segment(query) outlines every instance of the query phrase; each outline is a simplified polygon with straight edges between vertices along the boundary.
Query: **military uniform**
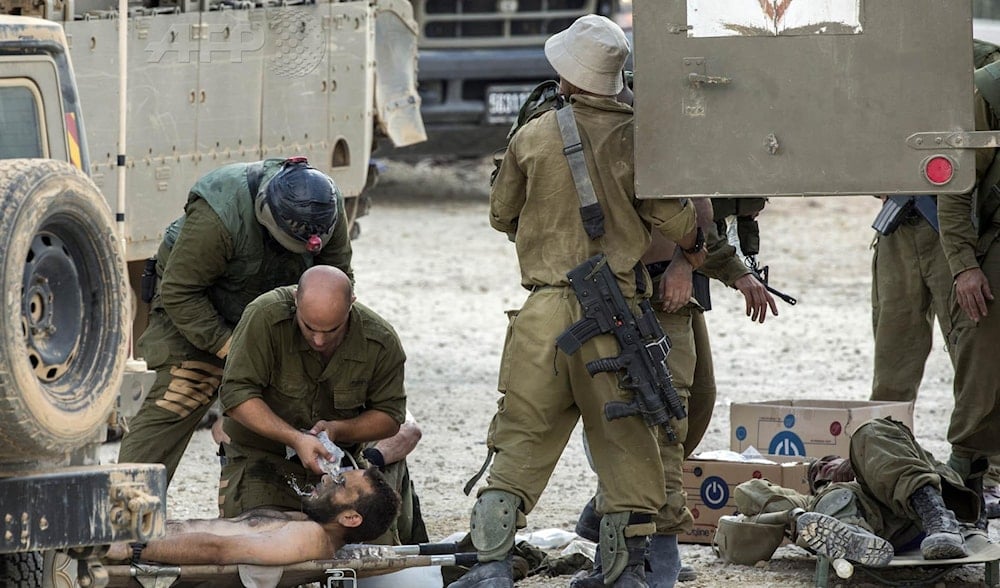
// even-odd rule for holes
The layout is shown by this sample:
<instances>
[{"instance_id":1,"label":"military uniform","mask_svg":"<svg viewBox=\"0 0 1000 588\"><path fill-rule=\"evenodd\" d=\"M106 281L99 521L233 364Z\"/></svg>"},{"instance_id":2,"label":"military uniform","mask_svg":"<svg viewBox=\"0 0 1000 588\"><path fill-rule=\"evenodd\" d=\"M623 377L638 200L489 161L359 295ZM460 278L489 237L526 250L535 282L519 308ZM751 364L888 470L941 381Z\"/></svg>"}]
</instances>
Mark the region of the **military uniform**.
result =
<instances>
[{"instance_id":1,"label":"military uniform","mask_svg":"<svg viewBox=\"0 0 1000 588\"><path fill-rule=\"evenodd\" d=\"M1000 458L1000 436L996 436L996 424L1000 418L1000 366L996 360L996 346L1000 338L1000 314L995 301L986 301L988 314L975 324L959 306L953 290L951 301L952 330L947 337L952 350L956 374L954 385L955 406L951 416L948 437L952 447L953 466L962 471L979 458L992 456L992 468L985 485L996 485L997 462ZM941 241L951 274L954 278L966 270L978 268L984 272L995 297L1000 289L1000 199L994 189L997 162L995 150L979 149L977 153L977 187L974 192L960 195L942 195L938 197ZM976 130L1000 129L995 112L999 109L988 105L977 89L975 106ZM977 67L997 61L1000 57L997 46L976 42Z\"/></svg>"},{"instance_id":2,"label":"military uniform","mask_svg":"<svg viewBox=\"0 0 1000 588\"><path fill-rule=\"evenodd\" d=\"M695 344L695 366L690 392L687 435L684 444L684 458L688 457L699 445L708 427L712 415L717 394L710 340L704 312L699 310L692 313L692 328ZM730 287L734 287L736 280L750 273L749 269L736 255L736 249L725 237L720 235L713 224L706 232L706 244L708 255L704 264L698 271L708 277L722 282Z\"/></svg>"},{"instance_id":3,"label":"military uniform","mask_svg":"<svg viewBox=\"0 0 1000 588\"><path fill-rule=\"evenodd\" d=\"M649 225L675 240L695 229L694 207L680 201L638 200L634 197L632 109L612 99L575 95L571 99L592 180L605 218L605 234L597 240L588 239L580 218L578 196L563 151L563 146L554 111L547 112L522 127L512 140L491 192L491 225L515 240L524 286L532 291L520 311L512 312L500 368L499 389L503 395L490 432L489 445L497 451L485 490L503 490L520 498L522 513L531 512L581 414L602 488L598 510L604 513L628 512L655 515L666 498L655 433L637 415L609 422L602 416L605 402L631 400L631 393L620 388L615 374L604 372L591 377L584 366L589 360L618 354L618 344L610 333L591 338L572 357L556 350L554 342L583 312L567 282L566 273L590 256L604 252L625 296L635 303L636 287L634 266L650 244ZM643 536L652 530L647 526L634 530Z\"/></svg>"},{"instance_id":4,"label":"military uniform","mask_svg":"<svg viewBox=\"0 0 1000 588\"><path fill-rule=\"evenodd\" d=\"M951 315L949 302L952 280L937 231L911 207L900 225L889 235L880 235L875 242L872 263L872 315L874 339L874 371L871 399L878 401L912 401L916 398L927 358L932 346L934 316L937 320L945 338L951 329Z\"/></svg>"},{"instance_id":5,"label":"military uniform","mask_svg":"<svg viewBox=\"0 0 1000 588\"><path fill-rule=\"evenodd\" d=\"M662 310L659 283L665 273L662 265L648 265L654 284L651 301L658 321L672 346L666 360L673 382L688 412L688 418L675 425L677 440L673 442L658 430L660 455L664 473L667 500L655 520L658 534L675 535L689 531L694 521L687 506L681 475L683 461L700 441L709 423L714 405L716 392L710 344L703 308L695 299L677 311L667 312ZM735 249L719 236L713 225L706 235L706 244L709 253L705 263L699 271L730 284L750 270L735 257Z\"/></svg>"},{"instance_id":6,"label":"military uniform","mask_svg":"<svg viewBox=\"0 0 1000 588\"><path fill-rule=\"evenodd\" d=\"M295 317L295 287L282 287L265 294L249 305L234 334L233 347L220 392L221 407L227 411L251 399L262 399L277 416L295 428L308 431L318 420L341 420L354 418L366 411L379 410L401 423L405 420L406 400L403 382L405 355L394 329L372 310L359 303L352 305L346 336L328 363L312 349L302 335ZM232 441L224 445L225 460L220 479L220 516L231 517L261 505L296 510L302 505L297 490L319 481L319 476L312 473L296 459L287 459L285 445L260 435L233 419L226 419L224 429ZM407 501L414 500L405 460L386 466L386 476ZM410 542L412 508L404 504L403 516L382 541ZM369 443L340 447L355 456Z\"/></svg>"},{"instance_id":7,"label":"military uniform","mask_svg":"<svg viewBox=\"0 0 1000 588\"><path fill-rule=\"evenodd\" d=\"M850 459L856 478L854 482L830 484L821 490L813 501L811 509L865 529L891 542L898 552L918 547L924 530L920 526L921 517L915 510L910 499L919 488L928 484L940 491L945 503L961 521L974 522L979 514L979 497L964 486L962 478L952 469L939 462L916 442L910 430L901 423L888 419L876 419L864 424L856 430L851 439Z\"/></svg>"},{"instance_id":8,"label":"military uniform","mask_svg":"<svg viewBox=\"0 0 1000 588\"><path fill-rule=\"evenodd\" d=\"M340 213L330 241L317 255L291 253L276 243L256 218L247 175L249 164L240 163L224 166L205 175L191 189L183 217L170 226L157 254L158 286L152 302L149 325L137 342L139 353L157 373L155 383L137 415L131 419L119 453L119 462L164 463L170 480L192 434L218 393L224 361L216 355L225 347L248 302L274 287L296 283L304 270L314 264L334 265L350 275L351 248L345 215ZM284 160L265 160L260 181L261 190L279 170Z\"/></svg>"}]
</instances>

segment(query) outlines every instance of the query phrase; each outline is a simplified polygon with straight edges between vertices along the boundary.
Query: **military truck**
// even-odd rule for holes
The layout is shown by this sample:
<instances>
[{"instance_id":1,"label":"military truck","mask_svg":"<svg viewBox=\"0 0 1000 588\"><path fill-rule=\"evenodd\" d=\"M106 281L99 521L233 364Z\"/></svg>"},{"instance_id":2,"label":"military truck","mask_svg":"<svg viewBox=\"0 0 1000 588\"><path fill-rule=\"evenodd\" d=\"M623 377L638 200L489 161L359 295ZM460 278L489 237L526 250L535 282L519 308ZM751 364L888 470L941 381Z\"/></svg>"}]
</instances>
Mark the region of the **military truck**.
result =
<instances>
[{"instance_id":1,"label":"military truck","mask_svg":"<svg viewBox=\"0 0 1000 588\"><path fill-rule=\"evenodd\" d=\"M393 157L412 157L432 155L483 156L504 145L509 128L530 90L543 81L554 78L555 74L544 55L543 46L547 37L565 28L580 16L593 13L605 15L629 27L632 0L411 0L418 29L418 86L422 104L421 110L428 136L428 141L405 148L384 151Z\"/></svg>"},{"instance_id":2,"label":"military truck","mask_svg":"<svg viewBox=\"0 0 1000 588\"><path fill-rule=\"evenodd\" d=\"M103 586L107 579L98 558L111 541L141 541L162 533L166 511L164 474L161 465L99 464L99 450L110 411L138 408L152 375L131 352L131 343L146 323L135 291L146 260L154 253L169 222L182 214L188 188L205 172L230 162L302 155L334 177L344 193L351 223L366 210L363 189L373 181L370 152L378 134L403 145L424 139L415 86L415 28L408 3L392 0L266 5L202 2L113 4L92 0L41 2L0 0L0 79L0 293L6 311L0 319L0 504L4 537L0 541L0 586Z\"/></svg>"}]
</instances>

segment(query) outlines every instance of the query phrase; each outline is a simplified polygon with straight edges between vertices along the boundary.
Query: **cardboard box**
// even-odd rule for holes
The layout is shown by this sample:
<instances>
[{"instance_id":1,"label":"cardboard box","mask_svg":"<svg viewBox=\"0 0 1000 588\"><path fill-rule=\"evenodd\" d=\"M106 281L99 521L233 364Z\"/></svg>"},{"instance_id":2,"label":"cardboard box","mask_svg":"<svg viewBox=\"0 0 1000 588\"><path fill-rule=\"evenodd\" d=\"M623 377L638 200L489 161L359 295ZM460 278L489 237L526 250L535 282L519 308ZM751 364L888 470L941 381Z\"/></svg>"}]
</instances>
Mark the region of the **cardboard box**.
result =
<instances>
[{"instance_id":1,"label":"cardboard box","mask_svg":"<svg viewBox=\"0 0 1000 588\"><path fill-rule=\"evenodd\" d=\"M913 429L913 402L819 400L803 399L731 404L731 450L741 453L752 445L762 454L768 454L820 458L827 455L848 456L850 436L860 425L872 418L892 417Z\"/></svg>"},{"instance_id":2,"label":"cardboard box","mask_svg":"<svg viewBox=\"0 0 1000 588\"><path fill-rule=\"evenodd\" d=\"M804 494L809 492L807 476L808 464L800 458L780 456L764 456L767 460L776 463L751 463L735 461L706 460L694 456L683 463L683 484L687 497L687 504L694 518L694 526L690 532L678 536L678 541L686 543L711 543L715 535L717 525L721 516L735 514L737 509L732 492L738 484L756 478L762 478L784 487L793 489Z\"/></svg>"}]
</instances>

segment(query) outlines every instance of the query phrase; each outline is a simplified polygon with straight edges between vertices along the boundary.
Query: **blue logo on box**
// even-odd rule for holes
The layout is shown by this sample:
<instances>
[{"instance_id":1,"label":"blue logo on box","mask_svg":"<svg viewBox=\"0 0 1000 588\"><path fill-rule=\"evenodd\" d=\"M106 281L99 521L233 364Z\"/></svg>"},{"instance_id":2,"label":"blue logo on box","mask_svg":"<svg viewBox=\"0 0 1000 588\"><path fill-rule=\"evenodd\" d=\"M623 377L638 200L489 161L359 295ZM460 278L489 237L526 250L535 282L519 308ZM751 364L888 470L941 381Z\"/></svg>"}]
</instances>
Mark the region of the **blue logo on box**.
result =
<instances>
[{"instance_id":1,"label":"blue logo on box","mask_svg":"<svg viewBox=\"0 0 1000 588\"><path fill-rule=\"evenodd\" d=\"M703 504L710 508L715 510L723 508L729 502L729 487L725 480L718 476L710 476L704 480L700 488L700 496Z\"/></svg>"},{"instance_id":2,"label":"blue logo on box","mask_svg":"<svg viewBox=\"0 0 1000 588\"><path fill-rule=\"evenodd\" d=\"M789 429L793 428L795 424L795 417L792 413L785 416L783 422L784 426Z\"/></svg>"},{"instance_id":3,"label":"blue logo on box","mask_svg":"<svg viewBox=\"0 0 1000 588\"><path fill-rule=\"evenodd\" d=\"M768 449L768 453L775 455L792 456L806 456L806 451L803 442L798 435L790 431L783 431L776 434L771 440Z\"/></svg>"},{"instance_id":4,"label":"blue logo on box","mask_svg":"<svg viewBox=\"0 0 1000 588\"><path fill-rule=\"evenodd\" d=\"M738 441L744 441L747 437L747 430L745 426L740 425L736 428L735 435Z\"/></svg>"}]
</instances>

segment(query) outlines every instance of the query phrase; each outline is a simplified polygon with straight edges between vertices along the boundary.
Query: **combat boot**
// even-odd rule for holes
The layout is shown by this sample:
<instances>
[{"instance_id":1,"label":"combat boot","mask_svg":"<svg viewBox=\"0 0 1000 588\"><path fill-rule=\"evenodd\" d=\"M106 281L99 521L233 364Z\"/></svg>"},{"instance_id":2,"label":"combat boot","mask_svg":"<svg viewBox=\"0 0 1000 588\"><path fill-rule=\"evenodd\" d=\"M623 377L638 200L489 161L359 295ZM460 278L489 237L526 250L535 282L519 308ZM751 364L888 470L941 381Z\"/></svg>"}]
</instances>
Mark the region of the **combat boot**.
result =
<instances>
[{"instance_id":1,"label":"combat boot","mask_svg":"<svg viewBox=\"0 0 1000 588\"><path fill-rule=\"evenodd\" d=\"M646 555L648 565L647 582L651 588L671 588L676 584L681 568L680 557L676 535L652 535L649 539Z\"/></svg>"},{"instance_id":2,"label":"combat boot","mask_svg":"<svg viewBox=\"0 0 1000 588\"><path fill-rule=\"evenodd\" d=\"M449 585L450 588L513 588L514 584L512 565L512 556L508 555L504 560L477 563L472 569L457 580Z\"/></svg>"},{"instance_id":3,"label":"combat boot","mask_svg":"<svg viewBox=\"0 0 1000 588\"><path fill-rule=\"evenodd\" d=\"M626 537L625 542L628 554L628 560L624 569L611 585L615 588L649 588L646 578L646 558L647 536L642 536Z\"/></svg>"},{"instance_id":4,"label":"combat boot","mask_svg":"<svg viewBox=\"0 0 1000 588\"><path fill-rule=\"evenodd\" d=\"M962 558L968 555L963 535L958 522L953 512L946 507L940 493L933 487L925 484L911 495L909 499L910 505L920 518L926 536L921 543L921 551L925 560L932 560Z\"/></svg>"},{"instance_id":5,"label":"combat boot","mask_svg":"<svg viewBox=\"0 0 1000 588\"><path fill-rule=\"evenodd\" d=\"M582 538L595 543L599 543L600 535L601 516L596 512L595 499L591 498L582 511L575 526L575 533ZM582 570L573 575L569 585L570 588L604 588L600 550L596 549L592 570Z\"/></svg>"},{"instance_id":6,"label":"combat boot","mask_svg":"<svg viewBox=\"0 0 1000 588\"><path fill-rule=\"evenodd\" d=\"M867 566L876 567L886 566L893 559L894 549L889 542L860 527L841 521L831 516L816 512L805 512L796 518L796 542L799 546L808 548L831 559L844 559Z\"/></svg>"}]
</instances>

